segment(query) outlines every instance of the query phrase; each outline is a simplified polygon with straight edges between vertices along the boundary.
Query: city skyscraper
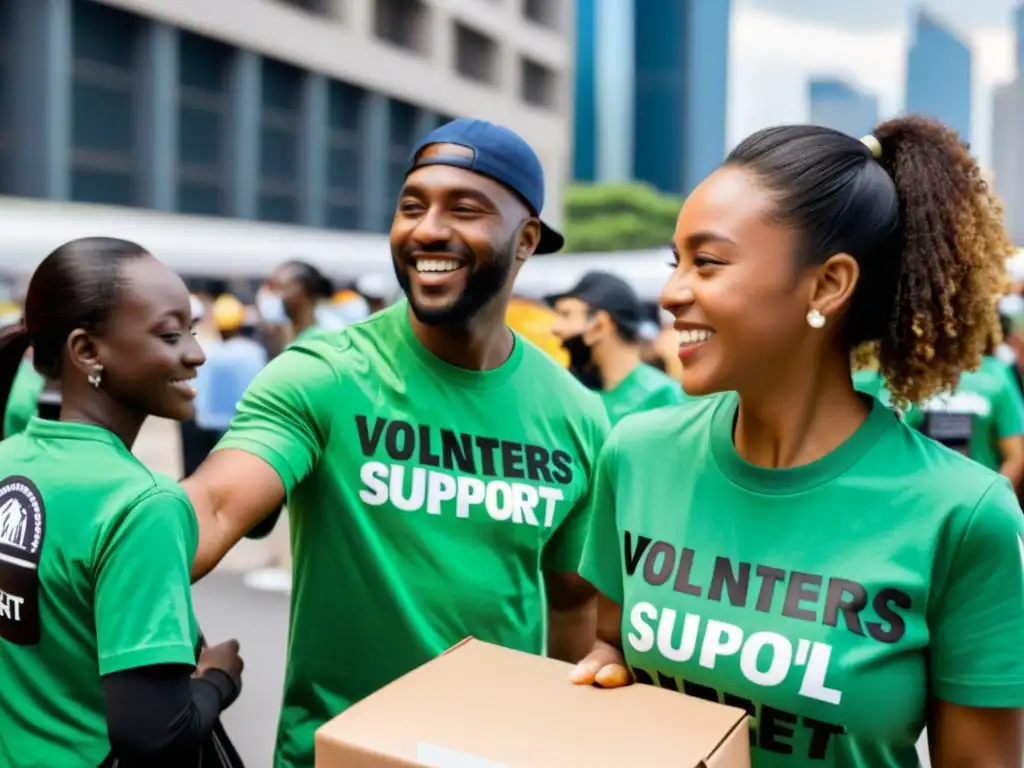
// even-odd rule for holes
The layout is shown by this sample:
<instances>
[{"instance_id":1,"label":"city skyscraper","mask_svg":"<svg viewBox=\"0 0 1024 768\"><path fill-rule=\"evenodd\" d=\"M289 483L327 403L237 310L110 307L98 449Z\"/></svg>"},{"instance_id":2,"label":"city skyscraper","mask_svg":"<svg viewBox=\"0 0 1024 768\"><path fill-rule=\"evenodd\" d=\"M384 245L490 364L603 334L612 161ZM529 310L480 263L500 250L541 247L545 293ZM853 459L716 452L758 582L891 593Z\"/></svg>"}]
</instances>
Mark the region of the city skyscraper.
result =
<instances>
[{"instance_id":1,"label":"city skyscraper","mask_svg":"<svg viewBox=\"0 0 1024 768\"><path fill-rule=\"evenodd\" d=\"M1015 81L996 87L993 98L992 153L995 191L1000 197L1004 207L1005 224L1012 238L1019 244L1024 244L1024 142L1020 136L1024 126L1024 81L1019 74Z\"/></svg>"},{"instance_id":2,"label":"city skyscraper","mask_svg":"<svg viewBox=\"0 0 1024 768\"><path fill-rule=\"evenodd\" d=\"M1010 235L1018 245L1024 244L1024 1L1015 7L1013 14L1013 25L1016 41L1016 66L1015 79L1011 82L997 87L993 96L992 133L992 163L994 178L994 187L1004 206L1005 222Z\"/></svg>"},{"instance_id":3,"label":"city skyscraper","mask_svg":"<svg viewBox=\"0 0 1024 768\"><path fill-rule=\"evenodd\" d=\"M859 138L871 132L879 121L878 97L863 91L846 81L838 78L812 78L808 84L808 91L811 123L835 129L852 136Z\"/></svg>"},{"instance_id":4,"label":"city skyscraper","mask_svg":"<svg viewBox=\"0 0 1024 768\"><path fill-rule=\"evenodd\" d=\"M731 2L721 0L580 0L578 7L574 177L580 181L622 181L636 178L666 192L686 194L723 160L725 149Z\"/></svg>"},{"instance_id":5,"label":"city skyscraper","mask_svg":"<svg viewBox=\"0 0 1024 768\"><path fill-rule=\"evenodd\" d=\"M905 112L915 114L922 114L938 119L958 132L964 140L970 140L972 125L972 55L970 47L946 24L929 11L921 9L916 12L913 27L913 42L908 51L905 102Z\"/></svg>"}]
</instances>

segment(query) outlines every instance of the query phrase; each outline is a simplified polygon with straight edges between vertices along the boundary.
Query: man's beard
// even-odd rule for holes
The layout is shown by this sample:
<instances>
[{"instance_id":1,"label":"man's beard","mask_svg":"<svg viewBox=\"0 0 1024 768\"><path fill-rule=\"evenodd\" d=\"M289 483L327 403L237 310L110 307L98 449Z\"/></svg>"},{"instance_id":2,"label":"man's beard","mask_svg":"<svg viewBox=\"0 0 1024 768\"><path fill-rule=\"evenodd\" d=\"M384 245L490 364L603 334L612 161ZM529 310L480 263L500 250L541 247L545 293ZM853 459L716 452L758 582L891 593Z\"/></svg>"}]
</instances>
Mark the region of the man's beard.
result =
<instances>
[{"instance_id":1,"label":"man's beard","mask_svg":"<svg viewBox=\"0 0 1024 768\"><path fill-rule=\"evenodd\" d=\"M507 286L514 261L514 251L517 239L514 235L503 247L496 247L493 252L493 258L482 265L475 252L467 246L451 246L427 248L403 248L399 258L392 259L396 277L417 320L426 325L438 327L464 326L488 305ZM417 304L413 295L411 281L407 271L412 263L410 256L413 250L423 253L452 256L466 263L467 274L465 286L457 298L447 306L439 309L427 309Z\"/></svg>"}]
</instances>

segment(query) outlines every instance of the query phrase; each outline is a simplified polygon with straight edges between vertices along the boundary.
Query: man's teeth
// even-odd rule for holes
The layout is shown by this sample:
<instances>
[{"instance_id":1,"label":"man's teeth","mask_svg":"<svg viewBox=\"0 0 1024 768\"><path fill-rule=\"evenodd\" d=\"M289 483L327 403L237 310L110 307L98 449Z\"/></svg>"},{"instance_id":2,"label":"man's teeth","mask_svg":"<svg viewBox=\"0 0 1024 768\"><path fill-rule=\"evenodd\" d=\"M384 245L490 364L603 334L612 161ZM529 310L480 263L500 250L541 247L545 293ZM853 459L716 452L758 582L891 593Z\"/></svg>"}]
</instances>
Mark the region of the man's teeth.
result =
<instances>
[{"instance_id":1,"label":"man's teeth","mask_svg":"<svg viewBox=\"0 0 1024 768\"><path fill-rule=\"evenodd\" d=\"M704 342L710 339L714 332L706 329L689 329L678 332L678 341L679 345L690 345Z\"/></svg>"},{"instance_id":2,"label":"man's teeth","mask_svg":"<svg viewBox=\"0 0 1024 768\"><path fill-rule=\"evenodd\" d=\"M426 259L418 259L416 262L416 270L419 272L449 272L457 270L461 266L458 261L452 260Z\"/></svg>"}]
</instances>

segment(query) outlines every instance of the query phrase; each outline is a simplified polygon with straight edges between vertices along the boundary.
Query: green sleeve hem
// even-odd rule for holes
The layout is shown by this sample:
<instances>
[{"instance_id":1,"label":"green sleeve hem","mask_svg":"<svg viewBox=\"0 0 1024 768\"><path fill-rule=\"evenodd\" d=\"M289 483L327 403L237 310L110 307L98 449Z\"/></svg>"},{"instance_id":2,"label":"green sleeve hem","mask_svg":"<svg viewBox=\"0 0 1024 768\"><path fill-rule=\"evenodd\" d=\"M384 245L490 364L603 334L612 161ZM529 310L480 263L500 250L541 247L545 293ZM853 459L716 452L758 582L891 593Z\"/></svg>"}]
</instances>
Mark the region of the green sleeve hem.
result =
<instances>
[{"instance_id":1,"label":"green sleeve hem","mask_svg":"<svg viewBox=\"0 0 1024 768\"><path fill-rule=\"evenodd\" d=\"M215 451L230 449L243 451L257 457L267 463L278 475L284 485L286 496L290 495L297 483L297 477L285 456L274 448L258 441L249 436L233 436L229 431L214 448Z\"/></svg>"},{"instance_id":2,"label":"green sleeve hem","mask_svg":"<svg viewBox=\"0 0 1024 768\"><path fill-rule=\"evenodd\" d=\"M623 587L621 579L607 578L595 567L585 558L579 567L579 575L591 584L603 595L613 602L621 606L624 602Z\"/></svg>"},{"instance_id":3,"label":"green sleeve hem","mask_svg":"<svg viewBox=\"0 0 1024 768\"><path fill-rule=\"evenodd\" d=\"M945 702L961 706L979 708L1024 708L1024 679L1001 678L997 681L985 682L957 683L936 681L933 685L933 691L936 697Z\"/></svg>"},{"instance_id":4,"label":"green sleeve hem","mask_svg":"<svg viewBox=\"0 0 1024 768\"><path fill-rule=\"evenodd\" d=\"M191 643L184 642L178 643L144 647L104 656L99 659L99 670L101 675L107 675L127 670L162 664L182 664L190 666L195 666L195 651Z\"/></svg>"}]
</instances>

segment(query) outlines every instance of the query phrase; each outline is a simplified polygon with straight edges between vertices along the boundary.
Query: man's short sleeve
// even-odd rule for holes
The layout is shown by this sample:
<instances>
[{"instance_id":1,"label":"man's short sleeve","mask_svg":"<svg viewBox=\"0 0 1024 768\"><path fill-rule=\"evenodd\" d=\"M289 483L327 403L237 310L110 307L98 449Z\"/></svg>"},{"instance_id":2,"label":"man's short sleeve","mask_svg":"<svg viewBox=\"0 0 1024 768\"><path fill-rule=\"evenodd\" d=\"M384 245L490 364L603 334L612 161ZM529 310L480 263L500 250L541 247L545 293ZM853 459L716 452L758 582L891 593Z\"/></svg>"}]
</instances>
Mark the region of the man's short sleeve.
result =
<instances>
[{"instance_id":1,"label":"man's short sleeve","mask_svg":"<svg viewBox=\"0 0 1024 768\"><path fill-rule=\"evenodd\" d=\"M577 502L544 548L543 561L544 570L574 573L578 572L584 543L589 527L590 498L593 492L594 470L598 456L610 429L607 413L602 402L594 397L591 422L589 431L591 435L587 449L587 489Z\"/></svg>"},{"instance_id":2,"label":"man's short sleeve","mask_svg":"<svg viewBox=\"0 0 1024 768\"><path fill-rule=\"evenodd\" d=\"M324 355L331 349L325 341L312 341L292 346L280 354L265 367L246 390L230 428L214 450L231 448L246 451L266 461L278 473L288 494L307 476L320 459L329 436L332 409L342 396L334 368Z\"/></svg>"},{"instance_id":3,"label":"man's short sleeve","mask_svg":"<svg viewBox=\"0 0 1024 768\"><path fill-rule=\"evenodd\" d=\"M190 566L197 547L198 529L194 512L183 497L163 491L154 491L112 522L103 537L93 569L94 587L94 618L97 636L97 651L100 676L135 668L161 664L195 664L195 626L191 592Z\"/></svg>"},{"instance_id":4,"label":"man's short sleeve","mask_svg":"<svg viewBox=\"0 0 1024 768\"><path fill-rule=\"evenodd\" d=\"M594 481L591 488L589 514L589 528L584 545L579 574L588 581L607 598L621 605L624 599L623 590L620 536L616 510L616 497L614 484L617 456L613 437L603 450L598 460Z\"/></svg>"},{"instance_id":5,"label":"man's short sleeve","mask_svg":"<svg viewBox=\"0 0 1024 768\"><path fill-rule=\"evenodd\" d=\"M934 573L943 580L929 606L928 617L931 633L929 676L935 697L951 703L971 707L1024 707L1024 532L1024 515L1007 481L1001 478L990 486L959 530L952 527L938 553Z\"/></svg>"}]
</instances>

